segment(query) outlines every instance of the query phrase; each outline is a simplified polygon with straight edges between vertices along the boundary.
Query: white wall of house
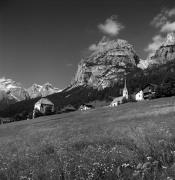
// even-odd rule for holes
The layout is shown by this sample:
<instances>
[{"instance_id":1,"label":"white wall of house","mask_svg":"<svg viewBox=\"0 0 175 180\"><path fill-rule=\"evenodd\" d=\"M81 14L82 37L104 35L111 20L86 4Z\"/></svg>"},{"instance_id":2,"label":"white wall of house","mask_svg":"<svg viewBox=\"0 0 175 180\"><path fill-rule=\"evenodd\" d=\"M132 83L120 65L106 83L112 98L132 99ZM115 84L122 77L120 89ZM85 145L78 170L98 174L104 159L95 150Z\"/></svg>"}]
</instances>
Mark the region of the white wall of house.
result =
<instances>
[{"instance_id":1,"label":"white wall of house","mask_svg":"<svg viewBox=\"0 0 175 180\"><path fill-rule=\"evenodd\" d=\"M34 107L34 109L39 110L40 112L41 104L40 103L36 103Z\"/></svg>"},{"instance_id":2,"label":"white wall of house","mask_svg":"<svg viewBox=\"0 0 175 180\"><path fill-rule=\"evenodd\" d=\"M111 106L113 107L118 106L118 102L115 102L111 103Z\"/></svg>"},{"instance_id":3,"label":"white wall of house","mask_svg":"<svg viewBox=\"0 0 175 180\"><path fill-rule=\"evenodd\" d=\"M135 95L135 99L136 101L140 101L144 100L144 97L142 89L141 91L140 91Z\"/></svg>"},{"instance_id":4,"label":"white wall of house","mask_svg":"<svg viewBox=\"0 0 175 180\"><path fill-rule=\"evenodd\" d=\"M80 110L82 111L92 109L86 106L80 106Z\"/></svg>"}]
</instances>

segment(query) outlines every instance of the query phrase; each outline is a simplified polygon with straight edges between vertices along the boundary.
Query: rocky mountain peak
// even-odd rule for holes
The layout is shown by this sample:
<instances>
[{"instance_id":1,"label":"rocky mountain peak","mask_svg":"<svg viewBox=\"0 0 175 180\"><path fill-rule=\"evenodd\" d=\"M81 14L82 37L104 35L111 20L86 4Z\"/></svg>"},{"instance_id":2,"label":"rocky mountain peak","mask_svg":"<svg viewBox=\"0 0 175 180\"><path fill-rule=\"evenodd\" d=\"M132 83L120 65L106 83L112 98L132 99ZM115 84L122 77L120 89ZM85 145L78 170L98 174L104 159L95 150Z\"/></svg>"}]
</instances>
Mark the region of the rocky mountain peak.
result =
<instances>
[{"instance_id":1,"label":"rocky mountain peak","mask_svg":"<svg viewBox=\"0 0 175 180\"><path fill-rule=\"evenodd\" d=\"M42 88L50 89L54 89L53 85L50 83L48 82L44 84L43 83Z\"/></svg>"},{"instance_id":2,"label":"rocky mountain peak","mask_svg":"<svg viewBox=\"0 0 175 180\"><path fill-rule=\"evenodd\" d=\"M23 88L21 84L16 82L11 79L8 79L4 77L2 78L0 78L0 106L1 106L0 108L4 108L3 107L8 105L9 104L24 100L28 99L29 97L29 95L27 91Z\"/></svg>"},{"instance_id":3,"label":"rocky mountain peak","mask_svg":"<svg viewBox=\"0 0 175 180\"><path fill-rule=\"evenodd\" d=\"M148 60L150 61L151 66L154 65L166 64L167 62L174 61L175 59L175 35L172 31L172 33L167 34L167 38L166 38L164 43L162 43L162 44Z\"/></svg>"},{"instance_id":4,"label":"rocky mountain peak","mask_svg":"<svg viewBox=\"0 0 175 180\"><path fill-rule=\"evenodd\" d=\"M21 84L16 82L11 79L8 79L4 77L2 78L0 78L0 90L9 91L11 89L17 88L21 88Z\"/></svg>"},{"instance_id":5,"label":"rocky mountain peak","mask_svg":"<svg viewBox=\"0 0 175 180\"><path fill-rule=\"evenodd\" d=\"M168 32L167 37L164 44L162 45L166 46L171 45L175 45L175 33L173 32L170 33L169 34Z\"/></svg>"},{"instance_id":6,"label":"rocky mountain peak","mask_svg":"<svg viewBox=\"0 0 175 180\"><path fill-rule=\"evenodd\" d=\"M115 40L111 40L103 38L96 46L95 50L92 53L89 57L82 59L78 66L78 69L73 82L74 85L87 85L92 86L96 88L103 89L112 86L113 83L122 80L123 77L125 73L129 73L131 71L135 68L139 61L139 57L138 56L133 48L134 47L125 40L119 39Z\"/></svg>"},{"instance_id":7,"label":"rocky mountain peak","mask_svg":"<svg viewBox=\"0 0 175 180\"><path fill-rule=\"evenodd\" d=\"M42 86L38 84L34 83L31 87L31 88L39 90L43 87Z\"/></svg>"},{"instance_id":8,"label":"rocky mountain peak","mask_svg":"<svg viewBox=\"0 0 175 180\"><path fill-rule=\"evenodd\" d=\"M44 97L51 94L56 93L61 91L57 88L53 87L54 86L50 83L48 82L42 85L34 84L29 88L28 88L27 92L28 91L30 98L43 97Z\"/></svg>"}]
</instances>

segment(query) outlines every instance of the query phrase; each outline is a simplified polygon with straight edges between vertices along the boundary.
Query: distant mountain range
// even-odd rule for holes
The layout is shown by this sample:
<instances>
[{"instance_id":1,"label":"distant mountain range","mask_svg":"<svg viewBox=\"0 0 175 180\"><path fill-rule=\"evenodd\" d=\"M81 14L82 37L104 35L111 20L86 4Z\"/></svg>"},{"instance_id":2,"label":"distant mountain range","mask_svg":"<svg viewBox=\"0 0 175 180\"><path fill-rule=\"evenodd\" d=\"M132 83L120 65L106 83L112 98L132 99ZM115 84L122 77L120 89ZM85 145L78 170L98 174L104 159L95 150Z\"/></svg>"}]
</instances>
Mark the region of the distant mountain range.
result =
<instances>
[{"instance_id":1,"label":"distant mountain range","mask_svg":"<svg viewBox=\"0 0 175 180\"><path fill-rule=\"evenodd\" d=\"M52 86L52 84L48 83L46 83L42 85L34 84L29 88L28 87L27 91L29 94L30 98L43 97L56 93L60 92L61 90Z\"/></svg>"},{"instance_id":2,"label":"distant mountain range","mask_svg":"<svg viewBox=\"0 0 175 180\"><path fill-rule=\"evenodd\" d=\"M110 101L111 97L115 97L119 96L124 84L124 79L126 76L127 82L127 86L130 94L143 87L145 84L150 83L160 84L163 82L175 82L175 37L174 33L169 33L164 43L157 49L153 55L145 60L140 59L135 50L134 47L125 40L120 39L114 40L103 39L98 43L96 48L89 57L83 58L79 63L77 71L73 80L67 88L62 91L54 87L49 83L42 85L33 84L30 88L24 89L20 84L8 79L2 78L0 81L0 103L1 107L0 116L14 116L24 111L28 113L32 112L34 104L40 97L47 96L55 105L57 112L62 108L70 104L77 108L82 104L97 101Z\"/></svg>"},{"instance_id":3,"label":"distant mountain range","mask_svg":"<svg viewBox=\"0 0 175 180\"><path fill-rule=\"evenodd\" d=\"M35 98L40 97L44 97L54 93L60 92L61 90L52 86L50 83L46 83L41 86L42 85L33 84L30 88L26 89L19 83L16 82L11 79L1 78L0 81L0 109L2 109L11 104L21 101Z\"/></svg>"}]
</instances>

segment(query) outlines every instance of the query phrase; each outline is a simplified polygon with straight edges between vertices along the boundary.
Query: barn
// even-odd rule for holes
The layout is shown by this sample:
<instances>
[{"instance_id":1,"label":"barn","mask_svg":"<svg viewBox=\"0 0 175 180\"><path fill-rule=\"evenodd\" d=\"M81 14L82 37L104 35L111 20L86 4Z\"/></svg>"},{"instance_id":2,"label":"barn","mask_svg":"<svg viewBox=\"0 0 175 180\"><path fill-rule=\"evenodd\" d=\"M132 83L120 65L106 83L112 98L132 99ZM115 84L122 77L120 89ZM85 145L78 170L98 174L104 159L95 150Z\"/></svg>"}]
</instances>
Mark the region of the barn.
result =
<instances>
[{"instance_id":1,"label":"barn","mask_svg":"<svg viewBox=\"0 0 175 180\"><path fill-rule=\"evenodd\" d=\"M158 85L154 84L147 84L143 89L143 93L144 99L151 99L155 97L156 92Z\"/></svg>"},{"instance_id":2,"label":"barn","mask_svg":"<svg viewBox=\"0 0 175 180\"><path fill-rule=\"evenodd\" d=\"M53 114L54 112L54 105L49 99L45 98L41 98L40 100L35 103L33 113L33 118L38 117L36 116L46 115Z\"/></svg>"}]
</instances>

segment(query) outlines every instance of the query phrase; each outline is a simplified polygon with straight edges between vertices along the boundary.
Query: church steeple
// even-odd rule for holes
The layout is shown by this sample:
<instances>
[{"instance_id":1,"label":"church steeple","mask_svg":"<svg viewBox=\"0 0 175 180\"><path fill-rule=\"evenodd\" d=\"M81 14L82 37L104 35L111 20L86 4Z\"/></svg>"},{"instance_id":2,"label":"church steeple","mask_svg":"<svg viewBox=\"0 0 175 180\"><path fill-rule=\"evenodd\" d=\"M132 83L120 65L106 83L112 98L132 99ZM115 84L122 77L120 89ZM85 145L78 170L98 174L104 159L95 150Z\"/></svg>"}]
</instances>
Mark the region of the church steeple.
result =
<instances>
[{"instance_id":1,"label":"church steeple","mask_svg":"<svg viewBox=\"0 0 175 180\"><path fill-rule=\"evenodd\" d=\"M128 99L128 92L126 82L126 76L125 79L123 91L123 97L126 99Z\"/></svg>"},{"instance_id":2,"label":"church steeple","mask_svg":"<svg viewBox=\"0 0 175 180\"><path fill-rule=\"evenodd\" d=\"M124 89L127 89L126 84L126 76L125 79Z\"/></svg>"}]
</instances>

